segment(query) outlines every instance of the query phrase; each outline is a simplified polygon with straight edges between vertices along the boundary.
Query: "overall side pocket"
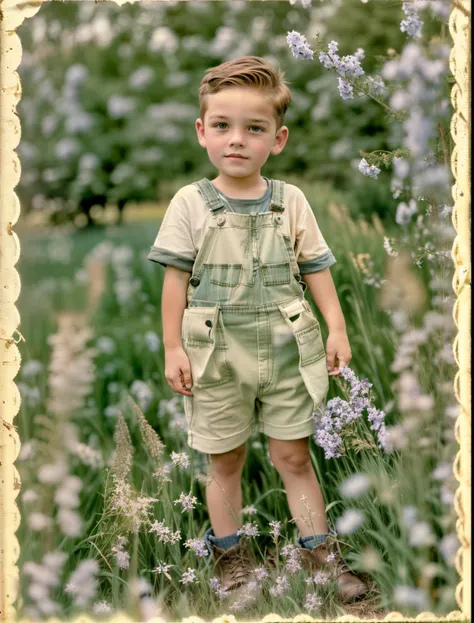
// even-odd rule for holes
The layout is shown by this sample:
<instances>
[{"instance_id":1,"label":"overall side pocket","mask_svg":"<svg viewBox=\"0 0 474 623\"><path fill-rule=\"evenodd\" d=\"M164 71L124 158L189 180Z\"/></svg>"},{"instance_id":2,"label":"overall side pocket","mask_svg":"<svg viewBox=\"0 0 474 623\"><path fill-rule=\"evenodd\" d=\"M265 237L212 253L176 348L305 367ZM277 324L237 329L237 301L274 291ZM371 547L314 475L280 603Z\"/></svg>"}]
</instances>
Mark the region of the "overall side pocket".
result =
<instances>
[{"instance_id":1,"label":"overall side pocket","mask_svg":"<svg viewBox=\"0 0 474 623\"><path fill-rule=\"evenodd\" d=\"M326 363L325 350L319 323L307 301L294 301L288 306L278 306L286 322L290 326L296 341L299 353L299 369L306 387L313 400L315 409L325 398L329 387L329 378Z\"/></svg>"},{"instance_id":2,"label":"overall side pocket","mask_svg":"<svg viewBox=\"0 0 474 623\"><path fill-rule=\"evenodd\" d=\"M207 388L221 385L233 379L233 373L227 359L227 344L222 320L220 307L216 305L212 307L187 307L186 322L182 325L186 327L183 336L185 353L189 356L193 381L193 386L200 388Z\"/></svg>"}]
</instances>

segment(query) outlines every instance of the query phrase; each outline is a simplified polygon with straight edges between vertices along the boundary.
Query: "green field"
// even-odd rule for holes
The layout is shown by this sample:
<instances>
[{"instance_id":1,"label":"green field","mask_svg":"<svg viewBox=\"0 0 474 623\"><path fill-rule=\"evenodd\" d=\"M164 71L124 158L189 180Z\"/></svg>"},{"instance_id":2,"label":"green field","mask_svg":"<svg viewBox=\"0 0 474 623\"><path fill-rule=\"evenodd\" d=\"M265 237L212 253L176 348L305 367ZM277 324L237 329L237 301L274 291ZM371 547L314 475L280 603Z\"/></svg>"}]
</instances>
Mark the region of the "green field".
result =
<instances>
[{"instance_id":1,"label":"green field","mask_svg":"<svg viewBox=\"0 0 474 623\"><path fill-rule=\"evenodd\" d=\"M61 583L51 588L51 599L60 606L61 616L71 616L82 608L64 588L79 560L97 560L98 590L86 605L99 616L101 607L137 613L138 604L132 584L137 575L149 581L172 621L194 613L208 620L229 609L219 601L208 582L213 576L212 562L184 546L186 539L201 538L209 524L205 506L206 457L187 447L182 399L171 391L165 379L160 315L163 268L145 259L159 228L159 218L135 219L118 228L111 225L78 231L45 230L24 225L18 229L22 250L18 268L23 279L20 300L23 366L16 380L22 393L22 405L16 421L25 450L18 463L22 481L20 504L23 520L18 532L22 544L20 565L40 560L45 553L57 550L67 553ZM445 384L453 375L449 363L431 364L447 335L437 330L416 350L414 366L424 393L435 396L435 407L426 411L397 408L398 372L390 369L402 337L381 305L379 281L386 278L387 260L380 227L352 221L341 207L330 206L329 195L309 189L307 194L326 240L338 261L331 269L345 317L353 356L350 366L358 378L372 382L373 405L386 412L385 425L398 425L404 420L418 421L403 453L386 453L374 445L375 434L366 418L357 422L343 458L325 459L324 450L311 440L312 462L325 499L330 527L349 507L364 513L364 527L343 538L346 560L354 569L370 575L377 590L373 601L358 608L341 606L330 591L315 587L324 604L315 616L334 617L347 612L362 616L395 609L414 616L418 609L394 603L394 587L418 586L429 610L441 614L458 609L453 593L459 578L453 566L445 562L437 545L444 534L454 532L453 508L440 500L439 483L430 476L438 461L453 451L452 441L442 433L448 427L444 413L452 400ZM266 548L272 544L267 523L281 520L282 535L279 547L296 541L298 534L290 515L281 479L269 460L265 436L255 432L248 444L248 458L243 477L243 505L257 510L242 517L244 522L256 522L261 535L250 543L255 556L263 562ZM79 535L66 536L52 526L64 520L54 499L56 485L41 478L41 467L64 458L68 473L81 479L80 506L75 510L83 523ZM237 615L253 621L272 611L289 618L304 610L307 588L303 571L289 576L291 590L279 597L267 590L276 577L266 579L262 596ZM101 251L106 280L93 314L84 312L90 287L85 267L89 258ZM402 523L403 508L416 505L420 520L430 524L434 539L431 544L413 546L409 529ZM342 482L358 471L371 477L371 491L355 499L344 499L338 490ZM90 337L81 341L79 330L64 334L57 322L65 311L76 313L91 331ZM34 511L54 520L50 527L30 530L31 501L22 498L25 491L37 491L39 498ZM150 528L154 521L161 521L173 531L181 530L181 541L175 544L163 542ZM414 269L421 289L429 293L431 279L448 274L449 269ZM130 462L130 472L122 472L122 483L134 483L121 502L121 510L113 507L118 471ZM195 509L182 514L173 502L183 493L197 496ZM347 397L347 383L332 379L328 398ZM127 539L124 551L130 556L128 568L120 568L117 538ZM188 454L191 466L181 468L170 460L172 452ZM354 264L357 254L369 254L366 274ZM137 499L140 493L157 499L139 512ZM179 579L188 568L195 570L196 580L185 585ZM22 575L22 606L28 608L27 579ZM169 578L152 570L164 563L171 565ZM152 474L169 467L171 480ZM316 308L325 341L328 329ZM74 431L78 443L63 447ZM153 449L161 441L165 448L159 456ZM415 324L421 308L413 313L409 322Z\"/></svg>"}]
</instances>

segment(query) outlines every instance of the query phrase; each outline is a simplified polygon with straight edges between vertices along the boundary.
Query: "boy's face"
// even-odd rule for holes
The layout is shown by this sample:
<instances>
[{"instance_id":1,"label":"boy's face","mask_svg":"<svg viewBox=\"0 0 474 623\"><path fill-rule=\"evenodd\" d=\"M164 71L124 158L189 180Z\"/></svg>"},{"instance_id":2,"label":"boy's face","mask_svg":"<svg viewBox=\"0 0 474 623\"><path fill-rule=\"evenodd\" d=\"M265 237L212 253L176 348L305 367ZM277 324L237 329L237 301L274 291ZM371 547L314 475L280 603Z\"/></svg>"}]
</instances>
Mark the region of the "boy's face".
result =
<instances>
[{"instance_id":1,"label":"boy's face","mask_svg":"<svg viewBox=\"0 0 474 623\"><path fill-rule=\"evenodd\" d=\"M277 155L284 149L288 136L288 127L282 126L277 132L273 106L263 94L254 88L244 87L229 87L215 94L207 96L207 110L204 116L204 123L200 118L196 122L196 128L200 145L206 148L211 161L221 174L234 178L244 178L260 171L270 154ZM232 153L241 154L245 158L235 158L229 157Z\"/></svg>"}]
</instances>

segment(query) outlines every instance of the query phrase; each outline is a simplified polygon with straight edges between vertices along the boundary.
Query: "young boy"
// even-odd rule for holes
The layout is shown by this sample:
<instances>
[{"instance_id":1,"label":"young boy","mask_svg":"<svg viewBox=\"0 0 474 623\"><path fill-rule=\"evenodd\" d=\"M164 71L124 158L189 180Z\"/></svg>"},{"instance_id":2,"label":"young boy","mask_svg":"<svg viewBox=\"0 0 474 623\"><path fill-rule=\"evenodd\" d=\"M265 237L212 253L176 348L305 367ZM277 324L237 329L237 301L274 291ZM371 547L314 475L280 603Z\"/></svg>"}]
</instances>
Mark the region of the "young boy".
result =
<instances>
[{"instance_id":1,"label":"young boy","mask_svg":"<svg viewBox=\"0 0 474 623\"><path fill-rule=\"evenodd\" d=\"M288 139L288 128L282 124L292 97L281 72L262 57L248 56L209 69L200 85L200 117L196 122L197 138L219 173L213 180L203 179L180 189L171 201L148 258L166 267L162 296L163 335L166 378L172 390L184 395L189 447L208 454L213 478L205 492L212 527L204 535L210 552L216 554L216 567L223 585L231 590L251 580L251 555L237 534L242 503L241 478L246 456L246 440L251 436L254 417L258 418L259 430L267 434L270 457L283 480L291 512L300 532L301 559L308 571L324 570L336 579L339 597L346 603L365 596L368 586L351 573L339 555L328 531L323 498L311 463L308 441L313 432L312 412L324 403L328 388L328 374L336 374L350 362L351 354L343 316L329 268L336 261L323 237L304 194L296 186L261 176L261 169L270 155L281 154ZM304 295L307 286L330 329L325 351L318 321ZM310 507L312 529L304 520Z\"/></svg>"}]
</instances>

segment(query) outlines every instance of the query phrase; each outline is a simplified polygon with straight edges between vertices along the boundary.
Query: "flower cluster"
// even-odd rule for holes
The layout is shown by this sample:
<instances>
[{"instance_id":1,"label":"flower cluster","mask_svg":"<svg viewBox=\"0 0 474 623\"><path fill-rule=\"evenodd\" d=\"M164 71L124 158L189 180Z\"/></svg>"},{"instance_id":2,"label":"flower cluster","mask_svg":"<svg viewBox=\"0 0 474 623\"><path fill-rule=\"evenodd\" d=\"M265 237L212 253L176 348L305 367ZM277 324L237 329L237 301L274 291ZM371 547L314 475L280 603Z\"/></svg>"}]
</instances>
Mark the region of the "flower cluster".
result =
<instances>
[{"instance_id":1,"label":"flower cluster","mask_svg":"<svg viewBox=\"0 0 474 623\"><path fill-rule=\"evenodd\" d=\"M181 492L179 499L173 501L173 504L182 504L182 512L189 511L194 509L198 499L190 494L185 494Z\"/></svg>"},{"instance_id":2,"label":"flower cluster","mask_svg":"<svg viewBox=\"0 0 474 623\"><path fill-rule=\"evenodd\" d=\"M408 36L414 39L418 39L421 38L421 30L423 25L423 21L420 18L417 11L418 11L417 2L404 2L402 5L402 9L406 16L406 19L401 21L400 28L401 32L406 32Z\"/></svg>"},{"instance_id":3,"label":"flower cluster","mask_svg":"<svg viewBox=\"0 0 474 623\"><path fill-rule=\"evenodd\" d=\"M350 398L349 402L336 397L328 401L324 414L316 413L313 417L316 425L315 442L324 449L326 459L340 457L343 443L342 437L345 431L350 424L361 417L364 410L368 411L368 419L371 424L370 429L377 432L379 447L386 451L390 451L385 428L384 420L385 414L371 406L370 389L373 385L366 379L360 381L349 367L341 368L341 375L344 380L350 383Z\"/></svg>"},{"instance_id":4,"label":"flower cluster","mask_svg":"<svg viewBox=\"0 0 474 623\"><path fill-rule=\"evenodd\" d=\"M312 0L300 0L301 3L304 8L311 8L312 6ZM297 0L289 0L290 4L292 5L296 4Z\"/></svg>"},{"instance_id":5,"label":"flower cluster","mask_svg":"<svg viewBox=\"0 0 474 623\"><path fill-rule=\"evenodd\" d=\"M395 249L392 246L393 239L388 238L390 237L384 236L383 245L385 250L389 256L394 257L398 256L399 252Z\"/></svg>"},{"instance_id":6,"label":"flower cluster","mask_svg":"<svg viewBox=\"0 0 474 623\"><path fill-rule=\"evenodd\" d=\"M287 559L285 565L286 570L290 573L296 573L302 568L301 561L301 554L299 548L292 544L288 544L282 548L281 552L282 556Z\"/></svg>"},{"instance_id":7,"label":"flower cluster","mask_svg":"<svg viewBox=\"0 0 474 623\"><path fill-rule=\"evenodd\" d=\"M378 179L377 178L381 171L382 170L374 165L369 165L365 159L364 157L360 162L358 167L360 172L369 177L373 177L374 179Z\"/></svg>"},{"instance_id":8,"label":"flower cluster","mask_svg":"<svg viewBox=\"0 0 474 623\"><path fill-rule=\"evenodd\" d=\"M341 77L338 79L340 96L345 100L353 98L353 87L348 81L343 79L347 77L354 78L358 78L365 74L360 62L363 58L365 54L363 48L358 48L355 55L348 55L341 58L337 53L338 45L337 41L331 41L328 46L328 52L321 51L319 55L319 60L326 69L334 68ZM383 88L383 82L379 81L371 81L371 86L377 90Z\"/></svg>"},{"instance_id":9,"label":"flower cluster","mask_svg":"<svg viewBox=\"0 0 474 623\"><path fill-rule=\"evenodd\" d=\"M237 535L242 535L250 537L254 537L259 536L259 533L258 526L255 522L253 523L248 523L244 524L241 528L237 530Z\"/></svg>"},{"instance_id":10,"label":"flower cluster","mask_svg":"<svg viewBox=\"0 0 474 623\"><path fill-rule=\"evenodd\" d=\"M185 453L180 453L172 452L171 455L171 460L174 467L179 466L185 468L189 467L190 463L189 456Z\"/></svg>"},{"instance_id":11,"label":"flower cluster","mask_svg":"<svg viewBox=\"0 0 474 623\"><path fill-rule=\"evenodd\" d=\"M181 537L180 529L173 533L170 528L164 525L164 520L160 521L155 520L151 526L149 530L150 533L155 533L157 536L160 542L166 543L169 542L173 544L179 541Z\"/></svg>"},{"instance_id":12,"label":"flower cluster","mask_svg":"<svg viewBox=\"0 0 474 623\"><path fill-rule=\"evenodd\" d=\"M314 594L311 594L307 596L304 606L305 610L311 611L318 610L323 604L323 602L321 598Z\"/></svg>"},{"instance_id":13,"label":"flower cluster","mask_svg":"<svg viewBox=\"0 0 474 623\"><path fill-rule=\"evenodd\" d=\"M274 596L283 596L289 591L290 587L287 577L283 575L284 576L278 576L276 580L276 585L269 588L269 592Z\"/></svg>"},{"instance_id":14,"label":"flower cluster","mask_svg":"<svg viewBox=\"0 0 474 623\"><path fill-rule=\"evenodd\" d=\"M193 569L189 567L188 568L183 574L179 582L184 584L193 583L197 581L196 573L195 573L194 569Z\"/></svg>"},{"instance_id":15,"label":"flower cluster","mask_svg":"<svg viewBox=\"0 0 474 623\"><path fill-rule=\"evenodd\" d=\"M111 551L114 555L118 566L121 569L128 569L130 560L130 554L123 549L128 542L127 538L123 536L118 536L116 541L114 545L112 546Z\"/></svg>"},{"instance_id":16,"label":"flower cluster","mask_svg":"<svg viewBox=\"0 0 474 623\"><path fill-rule=\"evenodd\" d=\"M195 539L189 539L185 541L185 546L193 550L195 554L199 557L204 557L209 555L209 552L207 548L203 539L193 538Z\"/></svg>"},{"instance_id":17,"label":"flower cluster","mask_svg":"<svg viewBox=\"0 0 474 623\"><path fill-rule=\"evenodd\" d=\"M220 600L224 599L230 595L230 590L226 588L221 585L221 581L216 577L212 577L209 583L211 587Z\"/></svg>"},{"instance_id":18,"label":"flower cluster","mask_svg":"<svg viewBox=\"0 0 474 623\"><path fill-rule=\"evenodd\" d=\"M270 535L276 539L281 535L281 522L279 521L272 521L268 523L271 526Z\"/></svg>"},{"instance_id":19,"label":"flower cluster","mask_svg":"<svg viewBox=\"0 0 474 623\"><path fill-rule=\"evenodd\" d=\"M336 528L339 534L345 535L349 535L355 532L365 521L365 517L363 513L358 509L352 508L347 508L344 512L336 521Z\"/></svg>"},{"instance_id":20,"label":"flower cluster","mask_svg":"<svg viewBox=\"0 0 474 623\"><path fill-rule=\"evenodd\" d=\"M98 587L96 576L99 572L99 567L96 560L90 559L79 562L75 571L71 573L69 580L65 588L66 592L71 594L75 605L82 608L86 607L89 603L96 595Z\"/></svg>"},{"instance_id":21,"label":"flower cluster","mask_svg":"<svg viewBox=\"0 0 474 623\"><path fill-rule=\"evenodd\" d=\"M172 579L169 573L169 571L170 567L175 566L160 561L156 568L152 569L153 574L154 573L162 574L165 576L170 580Z\"/></svg>"},{"instance_id":22,"label":"flower cluster","mask_svg":"<svg viewBox=\"0 0 474 623\"><path fill-rule=\"evenodd\" d=\"M294 57L299 59L306 60L313 60L314 51L309 48L306 38L302 35L296 31L291 31L293 32L288 32L287 41Z\"/></svg>"},{"instance_id":23,"label":"flower cluster","mask_svg":"<svg viewBox=\"0 0 474 623\"><path fill-rule=\"evenodd\" d=\"M25 576L30 576L31 579L28 588L28 594L35 604L35 607L28 608L29 613L39 619L41 613L44 615L51 615L56 612L59 612L59 604L52 599L50 592L60 585L60 576L67 557L64 552L54 551L43 556L42 565L32 561L25 562L23 569Z\"/></svg>"}]
</instances>

